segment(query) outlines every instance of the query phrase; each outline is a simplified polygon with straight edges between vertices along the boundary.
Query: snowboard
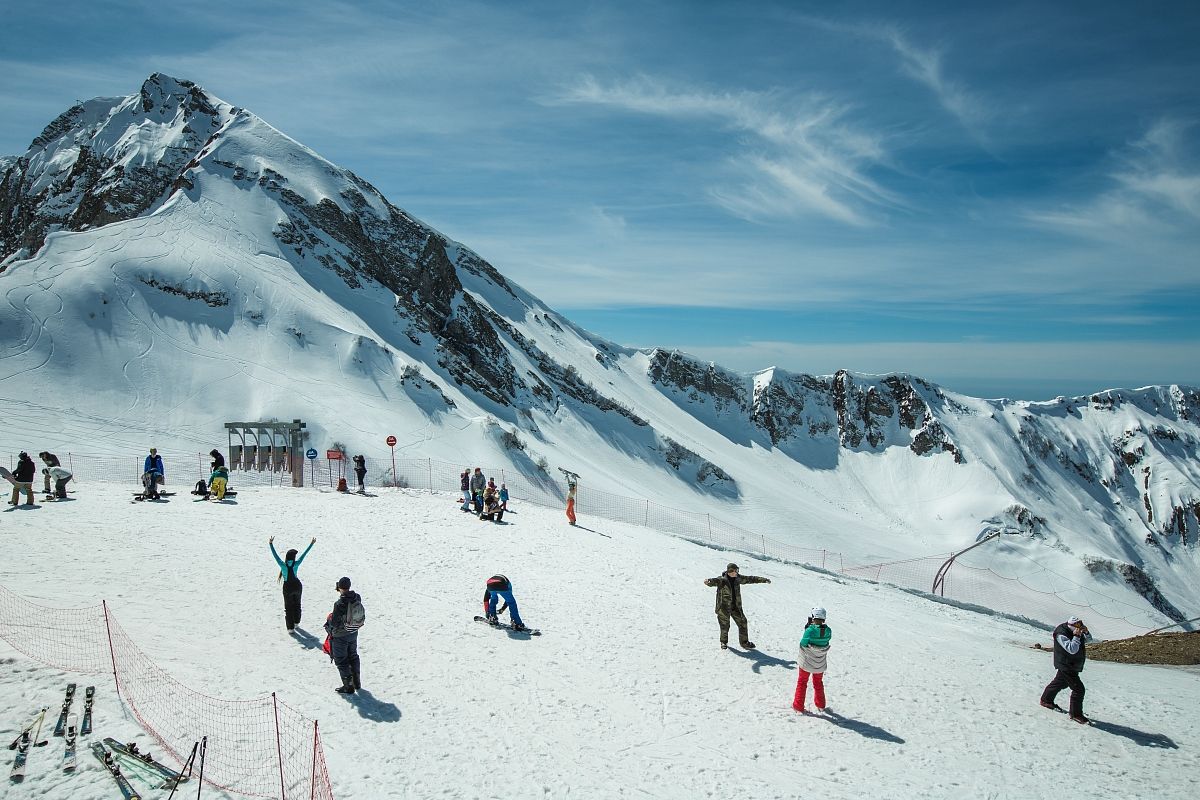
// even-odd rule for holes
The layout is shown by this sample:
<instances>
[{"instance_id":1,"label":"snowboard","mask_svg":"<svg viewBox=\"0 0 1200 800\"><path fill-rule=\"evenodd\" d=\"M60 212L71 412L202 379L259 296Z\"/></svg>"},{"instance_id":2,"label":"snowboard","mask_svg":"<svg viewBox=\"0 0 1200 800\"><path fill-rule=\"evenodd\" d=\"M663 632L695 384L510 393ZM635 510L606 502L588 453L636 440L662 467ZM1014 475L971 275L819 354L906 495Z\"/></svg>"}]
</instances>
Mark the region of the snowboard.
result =
<instances>
[{"instance_id":1,"label":"snowboard","mask_svg":"<svg viewBox=\"0 0 1200 800\"><path fill-rule=\"evenodd\" d=\"M516 633L522 633L531 636L540 636L542 632L538 629L528 628L522 631L514 630L511 624L507 623L500 623L496 625L492 625L488 621L486 617L476 615L474 618L475 621L489 626L507 630Z\"/></svg>"},{"instance_id":2,"label":"snowboard","mask_svg":"<svg viewBox=\"0 0 1200 800\"><path fill-rule=\"evenodd\" d=\"M3 478L15 487L19 485L12 473L6 468L0 466L0 477Z\"/></svg>"}]
</instances>

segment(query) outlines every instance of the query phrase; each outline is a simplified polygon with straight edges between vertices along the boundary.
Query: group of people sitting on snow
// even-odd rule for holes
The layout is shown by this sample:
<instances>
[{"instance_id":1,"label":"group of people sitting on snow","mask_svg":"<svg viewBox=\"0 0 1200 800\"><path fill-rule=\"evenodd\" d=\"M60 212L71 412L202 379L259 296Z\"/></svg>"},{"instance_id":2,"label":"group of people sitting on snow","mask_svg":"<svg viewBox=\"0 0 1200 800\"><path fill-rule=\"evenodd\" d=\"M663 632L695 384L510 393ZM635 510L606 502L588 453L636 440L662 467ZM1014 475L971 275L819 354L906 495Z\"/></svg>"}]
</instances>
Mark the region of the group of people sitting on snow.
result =
<instances>
[{"instance_id":1,"label":"group of people sitting on snow","mask_svg":"<svg viewBox=\"0 0 1200 800\"><path fill-rule=\"evenodd\" d=\"M473 475L468 467L460 475L462 511L476 513L480 520L501 522L506 511L509 495L506 485L502 483L498 489L493 479L485 477L480 467L475 467Z\"/></svg>"},{"instance_id":2,"label":"group of people sitting on snow","mask_svg":"<svg viewBox=\"0 0 1200 800\"><path fill-rule=\"evenodd\" d=\"M228 489L229 472L223 454L215 448L208 453L213 459L210 465L210 476L208 480L199 480L191 494L208 499L214 497L218 500L222 500L229 494ZM162 496L159 487L165 485L165 469L162 457L152 446L144 461L142 479L143 491L139 498L157 500Z\"/></svg>"}]
</instances>

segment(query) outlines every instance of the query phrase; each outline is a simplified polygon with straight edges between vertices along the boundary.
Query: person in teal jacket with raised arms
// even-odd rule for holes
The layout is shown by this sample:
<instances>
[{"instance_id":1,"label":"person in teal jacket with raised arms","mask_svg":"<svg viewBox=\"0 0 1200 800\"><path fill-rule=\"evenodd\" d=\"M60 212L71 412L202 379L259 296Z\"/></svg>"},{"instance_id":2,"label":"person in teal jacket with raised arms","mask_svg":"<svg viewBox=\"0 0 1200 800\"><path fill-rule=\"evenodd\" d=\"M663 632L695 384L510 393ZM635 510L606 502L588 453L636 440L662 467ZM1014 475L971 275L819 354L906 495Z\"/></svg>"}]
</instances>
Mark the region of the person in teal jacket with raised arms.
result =
<instances>
[{"instance_id":1,"label":"person in teal jacket with raised arms","mask_svg":"<svg viewBox=\"0 0 1200 800\"><path fill-rule=\"evenodd\" d=\"M819 712L827 708L823 682L823 677L827 664L827 655L832 633L830 628L825 624L826 612L824 608L816 607L811 611L799 645L801 664L792 709L804 713L808 682L811 675L813 683L815 706Z\"/></svg>"},{"instance_id":2,"label":"person in teal jacket with raised arms","mask_svg":"<svg viewBox=\"0 0 1200 800\"><path fill-rule=\"evenodd\" d=\"M301 620L301 602L303 586L297 576L297 571L300 565L309 552L316 541L315 536L304 552L297 557L297 550L289 548L284 559L280 558L273 544L273 535L269 540L270 550L280 569L285 610L285 621L287 632L293 632Z\"/></svg>"}]
</instances>

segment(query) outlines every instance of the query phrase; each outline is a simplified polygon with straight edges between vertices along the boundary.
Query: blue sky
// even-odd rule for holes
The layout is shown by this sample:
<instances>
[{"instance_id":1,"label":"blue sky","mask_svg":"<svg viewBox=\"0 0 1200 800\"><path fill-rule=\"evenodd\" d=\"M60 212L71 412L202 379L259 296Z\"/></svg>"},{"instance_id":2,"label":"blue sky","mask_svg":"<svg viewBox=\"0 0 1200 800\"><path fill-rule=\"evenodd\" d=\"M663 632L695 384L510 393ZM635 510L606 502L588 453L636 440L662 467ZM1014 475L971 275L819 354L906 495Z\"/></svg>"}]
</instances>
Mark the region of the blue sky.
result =
<instances>
[{"instance_id":1,"label":"blue sky","mask_svg":"<svg viewBox=\"0 0 1200 800\"><path fill-rule=\"evenodd\" d=\"M7 5L0 19L0 154L20 154L46 123L77 99L130 94L154 70L193 80L374 183L392 201L478 251L506 274L586 328L625 345L676 347L741 371L775 365L793 371L910 371L965 393L1038 399L1111 387L1200 381L1200 5L1109 3L608 2L384 3L118 2Z\"/></svg>"}]
</instances>

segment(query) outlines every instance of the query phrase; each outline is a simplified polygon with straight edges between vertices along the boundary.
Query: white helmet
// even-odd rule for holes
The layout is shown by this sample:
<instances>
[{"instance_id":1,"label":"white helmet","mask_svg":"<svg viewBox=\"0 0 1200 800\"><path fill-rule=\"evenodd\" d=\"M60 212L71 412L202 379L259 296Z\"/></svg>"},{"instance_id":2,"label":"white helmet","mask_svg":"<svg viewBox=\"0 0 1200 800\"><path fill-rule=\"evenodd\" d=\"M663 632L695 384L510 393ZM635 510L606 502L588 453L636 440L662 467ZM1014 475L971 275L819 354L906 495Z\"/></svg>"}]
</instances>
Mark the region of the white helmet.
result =
<instances>
[{"instance_id":1,"label":"white helmet","mask_svg":"<svg viewBox=\"0 0 1200 800\"><path fill-rule=\"evenodd\" d=\"M822 607L814 607L810 612L810 616L814 619L819 619L823 620L826 619L826 610Z\"/></svg>"}]
</instances>

